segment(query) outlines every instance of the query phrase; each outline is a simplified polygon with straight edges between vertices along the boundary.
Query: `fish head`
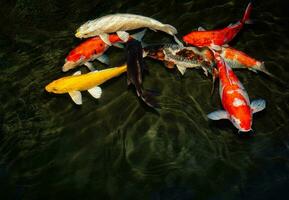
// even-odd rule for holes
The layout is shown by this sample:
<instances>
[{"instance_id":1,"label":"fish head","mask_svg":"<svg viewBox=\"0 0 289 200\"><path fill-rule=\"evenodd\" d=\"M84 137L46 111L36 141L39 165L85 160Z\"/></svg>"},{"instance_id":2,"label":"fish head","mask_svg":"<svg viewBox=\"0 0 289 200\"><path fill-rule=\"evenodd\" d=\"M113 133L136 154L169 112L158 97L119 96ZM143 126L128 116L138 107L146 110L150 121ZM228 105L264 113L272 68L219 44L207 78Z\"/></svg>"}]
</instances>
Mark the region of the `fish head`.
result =
<instances>
[{"instance_id":1,"label":"fish head","mask_svg":"<svg viewBox=\"0 0 289 200\"><path fill-rule=\"evenodd\" d=\"M248 132L252 130L252 115L249 111L248 114L245 110L245 112L239 112L239 114L236 114L230 117L230 120L237 129L241 132Z\"/></svg>"},{"instance_id":2,"label":"fish head","mask_svg":"<svg viewBox=\"0 0 289 200\"><path fill-rule=\"evenodd\" d=\"M75 37L80 38L86 38L91 37L102 34L98 31L99 27L96 25L94 20L91 20L87 22L82 25L76 30Z\"/></svg>"},{"instance_id":3,"label":"fish head","mask_svg":"<svg viewBox=\"0 0 289 200\"><path fill-rule=\"evenodd\" d=\"M184 38L182 38L185 43L190 44L195 43L195 33L194 35L195 32L194 31L184 36L182 37Z\"/></svg>"},{"instance_id":4,"label":"fish head","mask_svg":"<svg viewBox=\"0 0 289 200\"><path fill-rule=\"evenodd\" d=\"M144 55L151 58L158 60L164 60L165 55L163 51L163 45L150 45L152 46L148 46L144 48L143 49Z\"/></svg>"},{"instance_id":5,"label":"fish head","mask_svg":"<svg viewBox=\"0 0 289 200\"><path fill-rule=\"evenodd\" d=\"M78 62L74 62L69 61L65 62L65 63L62 67L62 71L65 72L69 71L69 70L74 68L78 66L80 64Z\"/></svg>"},{"instance_id":6,"label":"fish head","mask_svg":"<svg viewBox=\"0 0 289 200\"><path fill-rule=\"evenodd\" d=\"M50 83L45 87L45 90L50 93L54 93L58 94L61 93L61 89L59 87L58 81L54 81Z\"/></svg>"},{"instance_id":7,"label":"fish head","mask_svg":"<svg viewBox=\"0 0 289 200\"><path fill-rule=\"evenodd\" d=\"M65 59L65 63L62 68L62 71L65 72L69 71L71 69L75 68L80 65L84 63L86 59L84 58L86 57L80 54L76 53L77 54L71 54Z\"/></svg>"}]
</instances>

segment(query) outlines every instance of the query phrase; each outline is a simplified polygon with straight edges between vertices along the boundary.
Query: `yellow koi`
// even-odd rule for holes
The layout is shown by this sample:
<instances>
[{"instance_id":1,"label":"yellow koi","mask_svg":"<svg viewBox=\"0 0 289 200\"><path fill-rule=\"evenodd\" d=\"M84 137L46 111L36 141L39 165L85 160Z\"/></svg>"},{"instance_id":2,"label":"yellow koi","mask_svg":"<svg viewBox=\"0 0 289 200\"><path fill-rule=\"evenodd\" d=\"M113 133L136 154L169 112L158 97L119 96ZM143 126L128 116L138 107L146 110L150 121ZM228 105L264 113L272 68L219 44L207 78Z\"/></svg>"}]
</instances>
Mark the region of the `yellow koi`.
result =
<instances>
[{"instance_id":1,"label":"yellow koi","mask_svg":"<svg viewBox=\"0 0 289 200\"><path fill-rule=\"evenodd\" d=\"M101 97L102 91L100 87L97 87L100 85L110 79L118 76L123 73L127 70L127 65L123 65L119 67L110 68L99 71L94 71L86 74L82 74L80 73L82 72L78 71L76 73L71 76L64 77L56 80L48 84L45 88L46 91L51 93L60 94L68 93L71 97L74 102L78 105L82 104L82 97L80 91L84 91L87 90L93 97L97 99Z\"/></svg>"}]
</instances>

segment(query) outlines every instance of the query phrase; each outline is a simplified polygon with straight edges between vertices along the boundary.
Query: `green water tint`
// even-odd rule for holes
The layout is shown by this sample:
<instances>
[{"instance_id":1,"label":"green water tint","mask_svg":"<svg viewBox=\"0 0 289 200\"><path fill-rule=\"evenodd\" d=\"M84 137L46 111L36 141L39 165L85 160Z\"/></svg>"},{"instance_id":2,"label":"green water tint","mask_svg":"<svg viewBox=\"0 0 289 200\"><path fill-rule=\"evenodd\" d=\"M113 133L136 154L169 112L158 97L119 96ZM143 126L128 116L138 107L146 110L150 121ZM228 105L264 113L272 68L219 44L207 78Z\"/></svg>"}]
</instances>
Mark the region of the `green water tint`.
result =
<instances>
[{"instance_id":1,"label":"green water tint","mask_svg":"<svg viewBox=\"0 0 289 200\"><path fill-rule=\"evenodd\" d=\"M202 70L190 70L182 77L164 67L162 63L147 59L150 73L145 75L144 86L161 92L159 99L162 105L159 115L151 111L137 98L133 88L127 89L125 74L103 85L103 97L97 101L84 91L82 107L74 105L68 95L49 95L44 90L44 86L53 80L68 74L61 73L61 68L68 51L81 42L72 35L77 27L87 20L110 13L125 12L151 16L165 23L169 23L177 27L181 36L200 26L209 29L225 26L237 20L242 14L248 2L232 1L169 1L122 1L108 2L92 1L75 1L70 3L53 0L46 1L22 0L18 1L1 1L0 6L1 13L0 58L1 75L0 80L0 156L0 199L182 199L278 199L286 197L289 180L289 151L288 130L289 92L265 76L244 70L237 70L236 74L247 90L251 100L263 97L267 102L266 110L255 115L253 125L255 135L248 138L241 138L236 135L236 130L229 121L212 122L207 120L206 114L221 107L218 92L210 96L211 81L204 76ZM252 13L255 24L246 26L237 38L232 42L232 46L260 60L264 60L269 71L286 81L289 76L288 69L288 28L287 5L282 1L257 2ZM171 37L161 33L148 32L145 37L145 42L173 42ZM113 67L123 63L123 50L110 47L108 53ZM94 61L95 65L102 67L100 63Z\"/></svg>"}]
</instances>

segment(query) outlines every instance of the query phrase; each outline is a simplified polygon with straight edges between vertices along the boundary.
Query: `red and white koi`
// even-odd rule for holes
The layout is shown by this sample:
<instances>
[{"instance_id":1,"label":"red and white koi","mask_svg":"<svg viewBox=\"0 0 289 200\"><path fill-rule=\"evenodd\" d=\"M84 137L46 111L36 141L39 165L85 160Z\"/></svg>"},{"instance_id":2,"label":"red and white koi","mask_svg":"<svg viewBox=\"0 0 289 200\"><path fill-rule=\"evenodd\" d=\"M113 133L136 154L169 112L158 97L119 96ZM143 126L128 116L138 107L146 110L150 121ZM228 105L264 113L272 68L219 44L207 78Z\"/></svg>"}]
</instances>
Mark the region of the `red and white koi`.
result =
<instances>
[{"instance_id":1,"label":"red and white koi","mask_svg":"<svg viewBox=\"0 0 289 200\"><path fill-rule=\"evenodd\" d=\"M107 64L108 65L109 64L109 60L107 56L103 53L110 47L98 36L88 39L76 47L71 51L69 53L65 60L65 63L62 68L62 71L65 72L71 69L75 68L80 65L86 65L92 72L94 69L91 63L88 62L95 60L96 59L103 63ZM110 34L109 36L109 40L111 43L113 45L120 48L123 48L122 44L120 44L125 42L116 34ZM143 37L145 33L146 29L142 31L137 33L130 36L129 35L129 40L135 39L140 41Z\"/></svg>"},{"instance_id":2,"label":"red and white koi","mask_svg":"<svg viewBox=\"0 0 289 200\"><path fill-rule=\"evenodd\" d=\"M255 72L260 71L274 78L276 78L276 76L272 74L266 69L263 61L259 61L253 58L241 51L235 49L231 47L221 47L221 51L220 55L229 66L234 69L243 68L248 69Z\"/></svg>"},{"instance_id":3,"label":"red and white koi","mask_svg":"<svg viewBox=\"0 0 289 200\"><path fill-rule=\"evenodd\" d=\"M223 106L225 110L219 110L208 114L208 118L214 120L229 119L238 130L242 132L247 132L252 130L251 125L252 127L252 115L255 113L260 111L264 109L266 105L265 100L259 99L260 100L255 100L250 103L248 95L243 86L237 77L229 66L223 60L217 52L214 52L217 66L219 73L219 84L220 96Z\"/></svg>"}]
</instances>

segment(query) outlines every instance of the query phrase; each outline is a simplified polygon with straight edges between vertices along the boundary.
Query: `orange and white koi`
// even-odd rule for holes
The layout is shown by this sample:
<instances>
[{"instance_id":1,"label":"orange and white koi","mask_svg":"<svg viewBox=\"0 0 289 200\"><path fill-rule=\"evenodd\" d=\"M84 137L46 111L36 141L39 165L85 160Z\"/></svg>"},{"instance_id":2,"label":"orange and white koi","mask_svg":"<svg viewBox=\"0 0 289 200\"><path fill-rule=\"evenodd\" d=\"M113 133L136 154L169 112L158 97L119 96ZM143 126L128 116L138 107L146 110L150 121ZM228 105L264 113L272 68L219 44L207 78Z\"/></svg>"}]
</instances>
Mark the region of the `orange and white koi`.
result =
<instances>
[{"instance_id":1,"label":"orange and white koi","mask_svg":"<svg viewBox=\"0 0 289 200\"><path fill-rule=\"evenodd\" d=\"M98 36L92 38L88 39L76 47L71 51L69 53L65 60L65 63L62 68L62 71L65 72L76 67L85 64L91 71L95 70L90 62L96 59L103 63L107 64L108 65L109 64L109 60L107 56L103 53L110 47ZM109 36L109 40L111 43L113 45L120 48L123 48L122 44L120 44L125 42L116 34L110 34ZM135 34L129 36L129 40L135 39L140 41L143 37L145 33L146 29L144 29L144 30Z\"/></svg>"},{"instance_id":2,"label":"orange and white koi","mask_svg":"<svg viewBox=\"0 0 289 200\"><path fill-rule=\"evenodd\" d=\"M250 2L247 7L245 11L244 15L242 19L236 23L228 26L222 29L214 30L205 30L201 27L199 27L198 31L194 31L184 36L183 37L183 41L189 44L199 47L209 46L217 48L219 46L226 44L232 40L237 34L241 29L245 23L249 23L249 18L252 8L252 3Z\"/></svg>"},{"instance_id":3,"label":"orange and white koi","mask_svg":"<svg viewBox=\"0 0 289 200\"><path fill-rule=\"evenodd\" d=\"M216 63L219 73L219 84L220 96L223 106L225 110L219 110L208 114L208 118L212 120L229 119L238 130L242 132L247 132L252 130L251 126L252 126L252 114L258 112L264 109L266 105L265 100L259 99L260 100L255 100L250 103L248 95L243 86L237 77L229 66L223 60L218 53L215 52Z\"/></svg>"},{"instance_id":4,"label":"orange and white koi","mask_svg":"<svg viewBox=\"0 0 289 200\"><path fill-rule=\"evenodd\" d=\"M237 68L245 68L255 72L260 71L268 75L269 76L276 78L276 76L272 74L266 69L263 61L259 61L251 57L243 52L230 47L221 47L221 50L220 55L229 66L234 69Z\"/></svg>"}]
</instances>

